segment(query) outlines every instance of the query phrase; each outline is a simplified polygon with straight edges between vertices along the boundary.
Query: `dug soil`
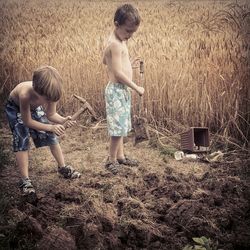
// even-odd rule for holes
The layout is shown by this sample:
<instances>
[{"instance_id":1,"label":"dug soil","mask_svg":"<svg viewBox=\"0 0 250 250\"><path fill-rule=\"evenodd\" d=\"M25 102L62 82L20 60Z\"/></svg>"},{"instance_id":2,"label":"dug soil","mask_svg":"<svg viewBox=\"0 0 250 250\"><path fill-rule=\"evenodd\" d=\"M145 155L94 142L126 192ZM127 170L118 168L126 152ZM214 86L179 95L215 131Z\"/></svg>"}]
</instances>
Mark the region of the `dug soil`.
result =
<instances>
[{"instance_id":1,"label":"dug soil","mask_svg":"<svg viewBox=\"0 0 250 250\"><path fill-rule=\"evenodd\" d=\"M138 167L131 167L123 166L116 176L103 167L108 151L108 137L105 128L96 130L79 127L68 130L67 135L61 139L61 145L65 156L66 162L82 173L82 178L75 180L68 180L58 176L56 164L47 148L35 149L33 145L30 150L30 176L37 191L37 197L24 197L20 195L17 185L19 178L18 171L11 150L11 135L6 124L0 130L1 140L4 145L1 152L9 158L1 163L0 182L0 249L87 249L91 250L104 249L157 249L176 250L181 249L188 244L192 244L192 238L204 236L209 239L221 249L228 250L236 249L241 250L250 249L250 218L249 201L250 197L249 172L249 161L235 157L231 163L203 163L196 161L176 161L172 156L162 153L148 142L142 142L134 147L130 136L125 145L126 154L141 161Z\"/></svg>"}]
</instances>

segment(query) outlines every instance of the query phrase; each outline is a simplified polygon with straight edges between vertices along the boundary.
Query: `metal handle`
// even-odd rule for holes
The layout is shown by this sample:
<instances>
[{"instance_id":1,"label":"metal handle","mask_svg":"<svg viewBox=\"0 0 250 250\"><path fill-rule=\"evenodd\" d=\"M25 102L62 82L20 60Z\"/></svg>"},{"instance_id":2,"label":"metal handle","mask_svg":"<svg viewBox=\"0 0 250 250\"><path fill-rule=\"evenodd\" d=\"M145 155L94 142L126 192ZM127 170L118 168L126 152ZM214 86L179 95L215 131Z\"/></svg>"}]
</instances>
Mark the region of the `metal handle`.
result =
<instances>
[{"instance_id":1,"label":"metal handle","mask_svg":"<svg viewBox=\"0 0 250 250\"><path fill-rule=\"evenodd\" d=\"M140 61L140 74L143 74L144 72L144 62L142 61Z\"/></svg>"},{"instance_id":2,"label":"metal handle","mask_svg":"<svg viewBox=\"0 0 250 250\"><path fill-rule=\"evenodd\" d=\"M143 106L143 97L141 96L139 96L138 99L137 108L138 114L140 117L142 112ZM141 59L139 67L140 71L140 86L143 86L143 81L144 67L144 63Z\"/></svg>"}]
</instances>

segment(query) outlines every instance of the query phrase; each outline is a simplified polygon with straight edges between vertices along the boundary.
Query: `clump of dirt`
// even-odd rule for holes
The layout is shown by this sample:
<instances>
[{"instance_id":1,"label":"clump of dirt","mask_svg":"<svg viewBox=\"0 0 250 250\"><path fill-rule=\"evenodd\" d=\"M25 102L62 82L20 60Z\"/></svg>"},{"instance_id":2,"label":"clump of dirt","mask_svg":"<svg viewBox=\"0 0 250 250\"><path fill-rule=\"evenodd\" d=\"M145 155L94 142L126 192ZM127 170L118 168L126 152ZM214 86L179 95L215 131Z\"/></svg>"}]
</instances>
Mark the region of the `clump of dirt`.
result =
<instances>
[{"instance_id":1,"label":"clump of dirt","mask_svg":"<svg viewBox=\"0 0 250 250\"><path fill-rule=\"evenodd\" d=\"M249 173L246 168L247 160L230 164L218 163L216 165L193 162L178 163L171 158L161 157L156 149L151 148L146 143L138 144L135 148L131 139L125 145L126 151L130 154L136 155L141 162L139 167L133 168L123 166L115 177L102 166L107 153L107 138L104 131L75 131L70 136L63 139L62 144L65 156L78 171L82 172L82 178L78 180L66 180L59 177L55 171L51 171L54 164L47 150L31 148L31 159L30 174L37 191L37 196L35 200L22 198L14 184L19 180L13 165L3 169L1 175L1 207L0 233L1 247L5 248L26 249L31 249L35 246L39 249L175 249L181 249L187 244L192 242L192 237L199 237L204 236L217 243L220 248L229 250L238 249L244 250L250 248L250 210L249 200L250 194Z\"/></svg>"},{"instance_id":2,"label":"clump of dirt","mask_svg":"<svg viewBox=\"0 0 250 250\"><path fill-rule=\"evenodd\" d=\"M43 230L41 224L34 218L30 216L28 216L16 224L16 226L10 236L10 241L9 243L11 248L16 249L20 247L25 246L29 247L33 245L39 240L43 237Z\"/></svg>"},{"instance_id":3,"label":"clump of dirt","mask_svg":"<svg viewBox=\"0 0 250 250\"><path fill-rule=\"evenodd\" d=\"M38 241L36 249L41 250L60 249L64 249L73 250L77 249L75 244L75 240L73 239L72 235L63 229L59 227L51 227L53 228L48 228L46 233L44 234L43 238L39 241Z\"/></svg>"}]
</instances>

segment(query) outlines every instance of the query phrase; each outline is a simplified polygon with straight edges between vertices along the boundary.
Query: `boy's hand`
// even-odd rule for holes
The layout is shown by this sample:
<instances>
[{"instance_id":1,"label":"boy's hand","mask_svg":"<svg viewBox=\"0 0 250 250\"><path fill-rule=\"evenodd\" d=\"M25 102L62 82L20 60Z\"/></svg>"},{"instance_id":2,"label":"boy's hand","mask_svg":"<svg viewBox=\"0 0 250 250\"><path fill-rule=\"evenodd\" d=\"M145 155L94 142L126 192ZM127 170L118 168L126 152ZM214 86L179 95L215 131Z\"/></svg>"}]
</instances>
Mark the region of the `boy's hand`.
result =
<instances>
[{"instance_id":1,"label":"boy's hand","mask_svg":"<svg viewBox=\"0 0 250 250\"><path fill-rule=\"evenodd\" d=\"M138 57L133 60L132 61L131 66L132 64L132 68L135 68L133 69L138 68L139 68L139 63L138 63L141 59L142 58Z\"/></svg>"},{"instance_id":2,"label":"boy's hand","mask_svg":"<svg viewBox=\"0 0 250 250\"><path fill-rule=\"evenodd\" d=\"M64 126L59 124L54 124L56 125L52 125L52 129L51 132L52 132L59 136L63 135L65 131L65 127Z\"/></svg>"},{"instance_id":3,"label":"boy's hand","mask_svg":"<svg viewBox=\"0 0 250 250\"><path fill-rule=\"evenodd\" d=\"M65 117L64 127L67 128L74 126L76 123L76 121L71 119L73 118L70 116L66 116L68 117Z\"/></svg>"},{"instance_id":4,"label":"boy's hand","mask_svg":"<svg viewBox=\"0 0 250 250\"><path fill-rule=\"evenodd\" d=\"M136 92L137 90L137 92L141 97L144 93L145 89L143 87L139 86L138 85Z\"/></svg>"}]
</instances>

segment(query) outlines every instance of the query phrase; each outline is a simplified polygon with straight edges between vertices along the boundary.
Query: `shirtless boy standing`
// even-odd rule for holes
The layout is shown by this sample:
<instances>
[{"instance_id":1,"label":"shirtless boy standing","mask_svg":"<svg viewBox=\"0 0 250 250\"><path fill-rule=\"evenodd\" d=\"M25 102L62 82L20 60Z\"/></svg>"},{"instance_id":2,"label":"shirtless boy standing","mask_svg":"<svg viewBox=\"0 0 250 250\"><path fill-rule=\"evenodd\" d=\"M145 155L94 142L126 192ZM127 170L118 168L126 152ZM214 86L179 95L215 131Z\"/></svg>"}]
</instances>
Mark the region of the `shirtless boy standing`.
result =
<instances>
[{"instance_id":1,"label":"shirtless boy standing","mask_svg":"<svg viewBox=\"0 0 250 250\"><path fill-rule=\"evenodd\" d=\"M127 46L127 42L137 30L140 23L140 17L137 9L130 4L125 4L117 8L114 18L114 22L115 28L108 40L104 53L103 63L107 66L109 81L106 87L105 91L106 113L107 117L108 131L111 138L110 141L109 156L105 166L109 170L114 174L117 174L121 165L138 166L138 161L131 159L124 154L123 137L126 136L131 129L131 97L130 88L136 91L139 95L143 95L144 91L144 88L139 86L131 80L133 74Z\"/></svg>"}]
</instances>

